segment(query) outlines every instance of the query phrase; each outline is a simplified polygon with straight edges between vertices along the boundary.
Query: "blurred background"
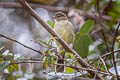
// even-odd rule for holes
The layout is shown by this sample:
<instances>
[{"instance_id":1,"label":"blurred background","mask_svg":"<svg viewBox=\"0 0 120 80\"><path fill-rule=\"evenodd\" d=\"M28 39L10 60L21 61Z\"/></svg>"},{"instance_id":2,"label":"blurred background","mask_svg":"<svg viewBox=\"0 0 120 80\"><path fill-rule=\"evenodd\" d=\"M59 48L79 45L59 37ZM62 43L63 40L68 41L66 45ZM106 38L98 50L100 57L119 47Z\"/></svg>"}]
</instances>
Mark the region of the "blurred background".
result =
<instances>
[{"instance_id":1,"label":"blurred background","mask_svg":"<svg viewBox=\"0 0 120 80\"><path fill-rule=\"evenodd\" d=\"M118 0L91 0L25 0L31 4L40 5L44 6L46 8L36 7L33 8L42 19L48 24L47 21L49 20L54 22L53 17L55 13L56 12L57 12L57 7L61 9L62 10L58 10L58 11L62 11L66 13L69 19L73 24L75 27L75 33L77 33L86 20L90 20L88 19L94 20L95 23L90 35L92 39L92 43L89 47L89 52L88 59L92 59L97 57L97 56L101 55L106 52L109 52L112 45L111 44L113 40L113 35L114 31L116 28L117 21L116 21L120 16L120 1ZM42 52L46 51L46 47L35 42L35 40L39 38L40 39L44 41L48 41L50 37L50 35L40 24L23 9L15 6L11 7L10 5L5 5L5 1L7 3L20 4L15 1L17 0L0 0L0 34L2 34L8 37L18 41L26 45ZM19 71L15 71L10 74L7 74L10 72L5 69L4 74L0 76L2 80L45 80L45 77L44 70L42 70L41 66L42 65L38 63L34 65L33 73L29 73L29 68L27 67L31 65L26 64L22 65L19 65ZM0 54L11 53L19 57L21 56L27 59L33 58L41 60L41 55L20 45L15 42L13 42L2 37L0 37ZM119 46L119 40L117 44L116 42L116 48L120 47ZM50 9L49 6L54 6ZM74 11L76 10L82 10L80 11ZM108 61L108 64L110 64L110 61ZM102 31L105 33L103 34L102 35ZM104 39L103 35L106 37ZM106 17L100 17L103 16L103 15ZM95 17L95 16L99 16L99 17ZM49 67L48 70L46 71L49 71ZM98 26L103 26L101 27Z\"/></svg>"}]
</instances>

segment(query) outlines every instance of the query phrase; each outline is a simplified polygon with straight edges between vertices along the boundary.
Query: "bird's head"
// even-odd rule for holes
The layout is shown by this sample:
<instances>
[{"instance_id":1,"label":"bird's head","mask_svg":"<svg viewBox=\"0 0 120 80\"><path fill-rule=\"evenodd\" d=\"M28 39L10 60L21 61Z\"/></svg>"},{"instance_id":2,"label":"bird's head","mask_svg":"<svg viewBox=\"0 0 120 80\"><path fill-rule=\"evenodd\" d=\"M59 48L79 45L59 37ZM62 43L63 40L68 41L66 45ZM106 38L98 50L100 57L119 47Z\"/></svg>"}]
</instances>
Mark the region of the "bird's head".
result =
<instances>
[{"instance_id":1,"label":"bird's head","mask_svg":"<svg viewBox=\"0 0 120 80\"><path fill-rule=\"evenodd\" d=\"M55 21L57 21L68 20L68 19L65 13L61 12L56 12L55 16L54 17Z\"/></svg>"}]
</instances>

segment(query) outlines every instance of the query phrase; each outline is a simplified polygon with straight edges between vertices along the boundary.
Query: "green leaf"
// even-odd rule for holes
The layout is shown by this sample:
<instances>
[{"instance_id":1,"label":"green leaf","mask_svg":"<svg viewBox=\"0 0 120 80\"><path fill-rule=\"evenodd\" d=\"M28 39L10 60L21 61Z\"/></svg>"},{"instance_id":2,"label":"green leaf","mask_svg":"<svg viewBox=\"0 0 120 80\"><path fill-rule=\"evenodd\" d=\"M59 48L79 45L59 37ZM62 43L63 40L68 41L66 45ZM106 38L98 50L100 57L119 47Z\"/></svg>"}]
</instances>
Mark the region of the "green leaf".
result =
<instances>
[{"instance_id":1,"label":"green leaf","mask_svg":"<svg viewBox=\"0 0 120 80\"><path fill-rule=\"evenodd\" d=\"M4 59L3 55L0 55L0 63L3 63L4 62L3 58Z\"/></svg>"},{"instance_id":2,"label":"green leaf","mask_svg":"<svg viewBox=\"0 0 120 80\"><path fill-rule=\"evenodd\" d=\"M74 57L72 53L69 53L69 56L72 60Z\"/></svg>"},{"instance_id":3,"label":"green leaf","mask_svg":"<svg viewBox=\"0 0 120 80\"><path fill-rule=\"evenodd\" d=\"M14 64L12 65L14 69L15 70L17 70L15 71L19 70L19 68L18 64Z\"/></svg>"},{"instance_id":4,"label":"green leaf","mask_svg":"<svg viewBox=\"0 0 120 80\"><path fill-rule=\"evenodd\" d=\"M37 41L37 43L43 44L45 46L49 45L44 41L40 39L35 40Z\"/></svg>"},{"instance_id":5,"label":"green leaf","mask_svg":"<svg viewBox=\"0 0 120 80\"><path fill-rule=\"evenodd\" d=\"M72 53L68 52L65 54L65 57L69 59L73 59L74 57L74 55Z\"/></svg>"},{"instance_id":6,"label":"green leaf","mask_svg":"<svg viewBox=\"0 0 120 80\"><path fill-rule=\"evenodd\" d=\"M96 2L96 0L91 0L90 3L91 6L95 4Z\"/></svg>"},{"instance_id":7,"label":"green leaf","mask_svg":"<svg viewBox=\"0 0 120 80\"><path fill-rule=\"evenodd\" d=\"M9 68L7 68L10 73L12 73L13 70L17 70L16 71L20 68L18 68L18 64L13 64L9 66L7 67Z\"/></svg>"},{"instance_id":8,"label":"green leaf","mask_svg":"<svg viewBox=\"0 0 120 80\"><path fill-rule=\"evenodd\" d=\"M7 68L10 73L12 73L12 72L14 68L13 68L11 64L10 66L7 67L9 68Z\"/></svg>"},{"instance_id":9,"label":"green leaf","mask_svg":"<svg viewBox=\"0 0 120 80\"><path fill-rule=\"evenodd\" d=\"M48 59L46 56L45 59L42 65L42 68L45 69L46 69L47 65Z\"/></svg>"},{"instance_id":10,"label":"green leaf","mask_svg":"<svg viewBox=\"0 0 120 80\"><path fill-rule=\"evenodd\" d=\"M53 29L54 27L54 22L53 22L49 20L47 22Z\"/></svg>"},{"instance_id":11,"label":"green leaf","mask_svg":"<svg viewBox=\"0 0 120 80\"><path fill-rule=\"evenodd\" d=\"M82 27L78 33L78 34L83 35L88 34L91 30L93 28L94 22L93 20L89 20L85 22Z\"/></svg>"},{"instance_id":12,"label":"green leaf","mask_svg":"<svg viewBox=\"0 0 120 80\"><path fill-rule=\"evenodd\" d=\"M75 71L75 70L69 67L66 67L65 72L66 73L74 73Z\"/></svg>"},{"instance_id":13,"label":"green leaf","mask_svg":"<svg viewBox=\"0 0 120 80\"><path fill-rule=\"evenodd\" d=\"M0 58L3 58L5 56L1 55L0 54Z\"/></svg>"},{"instance_id":14,"label":"green leaf","mask_svg":"<svg viewBox=\"0 0 120 80\"><path fill-rule=\"evenodd\" d=\"M0 63L3 63L5 61L2 59L0 59Z\"/></svg>"},{"instance_id":15,"label":"green leaf","mask_svg":"<svg viewBox=\"0 0 120 80\"><path fill-rule=\"evenodd\" d=\"M73 48L81 57L86 58L88 56L89 50L89 46L91 43L92 42L90 37L87 35L79 36L81 35L77 34L74 42Z\"/></svg>"}]
</instances>

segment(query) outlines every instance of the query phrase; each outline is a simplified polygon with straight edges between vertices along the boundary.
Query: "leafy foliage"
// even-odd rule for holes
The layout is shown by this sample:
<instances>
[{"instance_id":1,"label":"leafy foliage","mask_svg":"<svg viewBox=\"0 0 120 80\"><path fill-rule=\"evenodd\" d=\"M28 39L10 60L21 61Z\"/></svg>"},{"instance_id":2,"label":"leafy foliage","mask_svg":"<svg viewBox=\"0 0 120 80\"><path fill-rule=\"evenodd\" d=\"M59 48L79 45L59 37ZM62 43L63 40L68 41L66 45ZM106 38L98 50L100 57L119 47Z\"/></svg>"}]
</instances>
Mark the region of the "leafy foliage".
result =
<instances>
[{"instance_id":1,"label":"leafy foliage","mask_svg":"<svg viewBox=\"0 0 120 80\"><path fill-rule=\"evenodd\" d=\"M77 16L80 16L83 15L84 19L87 20L83 25L79 31L75 36L76 37L74 43L73 47L76 52L87 62L92 65L96 68L95 70L97 70L97 66L100 64L101 64L99 71L99 72L103 71L103 73L107 72L105 68L106 68L107 67L109 70L108 74L110 71L111 66L113 66L113 64L108 62L111 62L109 58L110 57L111 59L111 56L106 57L106 59L105 59L102 57L105 61L106 67L98 58L98 56L103 55L105 54L102 54L112 50L111 49L112 43L114 35L114 32L116 28L116 23L119 21L117 21L120 17L120 1L118 0L65 0L67 1L62 0L25 0L32 3L43 4L44 4L45 7L47 11L48 8L49 13L56 11L58 10L53 7L53 9L47 5L60 6L64 8L59 8L58 11L61 10L59 11L65 10L65 14L66 13L70 10L63 9L66 8L71 8L76 10L72 12L74 13L73 14L69 19L73 20L79 18L75 18L76 14L78 14ZM26 80L40 80L39 77L33 76L32 78L29 78L30 77L32 73L28 74L28 78L27 79L26 76L27 70L25 69L22 70L22 66L20 70L19 69L19 63L16 62L22 61L26 61L28 57L24 56L26 57L20 55L16 57L16 54L10 53L11 49L10 51L5 48L6 50L4 51L1 47L0 49L0 72L1 70L4 74L6 72L8 78L5 77L7 76L2 75L3 79L4 80L21 80L25 79ZM43 60L42 69L46 70L47 67L51 67L52 68L52 72L55 65L57 59L59 55L55 53L59 53L61 51L57 52L56 45L54 48L53 44L54 45L53 41L54 40L44 41L40 39L36 41L38 42L37 43L44 46L43 49L40 46L40 50L44 52L43 53L42 59L40 56L39 59ZM16 17L19 18L18 16L19 11L20 10L16 10L15 13L6 9L8 10L4 10L4 8L1 8L0 11L2 10L3 15L2 13L0 16L4 16L2 17L1 17L0 21L1 25L2 23L6 25L7 22L7 29L4 30L3 28L4 25L1 26L0 34L1 33L4 31L6 32L4 33L9 34L6 36L17 36L19 39L19 35L18 37L17 33L14 35L10 35L12 34L11 31L12 28L9 29L9 24L11 27L11 24L12 20L10 21L9 22L9 18L12 19L15 14L14 20L16 20L15 16ZM78 58L73 54L68 52L68 53L65 54L65 57L66 65L77 65L78 67L82 67L81 66L75 59ZM116 49L120 48L120 40L119 31L118 33L117 40L116 40L114 49ZM73 68L67 67L65 72L69 74L71 73L75 73L76 72ZM115 51L117 52L114 57L115 57L117 65L119 65L120 64L119 60L120 56L119 52ZM47 22L50 27L53 28L54 28L54 22L53 22L50 20L47 21ZM39 69L35 69L34 73L32 74L37 75L38 75L39 71L42 71L41 68ZM7 41L1 40L0 39L0 46L4 44ZM106 80L109 78L105 76L107 75L106 74L101 74L102 77ZM16 0L0 0L0 1L4 1L11 2ZM41 30L35 30L35 33L39 33L41 34L43 32L38 32ZM109 77L112 77L111 80L115 80L115 77L111 76ZM110 74L115 71L114 68L115 67L112 67L113 69ZM92 34L89 35L90 32L94 32L96 33ZM110 2L111 1L112 1L111 5L107 6ZM16 23L12 23L13 24L18 24L22 23L20 22ZM32 29L30 25L29 28L31 31L32 33ZM73 23L78 26L81 26L78 24L74 23L74 20ZM36 37L36 35L32 34L32 37ZM9 42L7 43L9 46L9 43L13 45L14 44ZM80 10L80 15L79 15L79 11L77 11L76 9ZM17 21L22 21L22 16L21 19ZM44 38L44 33L43 36L39 36L43 38ZM86 61L86 57L87 59L89 61ZM90 77L92 76L84 75ZM89 19L93 19L94 20L89 20ZM20 15L24 15L23 14L19 14ZM7 16L7 20L5 19ZM27 20L25 21L29 21L31 20ZM15 30L19 30L17 29L15 28ZM9 7L9 6L10 5L6 6ZM81 11L82 9L83 11L83 12ZM47 15L45 14L44 14L45 16ZM17 73L21 72L20 73L20 74ZM114 75L116 75L115 72ZM88 12L90 11L91 13ZM31 21L30 24L31 26ZM94 25L94 30L93 28ZM61 52L62 54L62 49ZM23 67L24 68L26 65ZM92 46L91 44L92 42ZM118 62L117 60L118 58ZM0 78L1 80L1 76Z\"/></svg>"},{"instance_id":2,"label":"leafy foliage","mask_svg":"<svg viewBox=\"0 0 120 80\"><path fill-rule=\"evenodd\" d=\"M66 67L65 71L66 69L65 73L74 73L75 71L75 70L69 67Z\"/></svg>"},{"instance_id":3,"label":"leafy foliage","mask_svg":"<svg viewBox=\"0 0 120 80\"><path fill-rule=\"evenodd\" d=\"M91 39L88 35L84 35L82 36L76 37L73 48L75 49L75 50L81 57L86 58L88 56L89 50L89 46L91 43Z\"/></svg>"},{"instance_id":4,"label":"leafy foliage","mask_svg":"<svg viewBox=\"0 0 120 80\"><path fill-rule=\"evenodd\" d=\"M77 35L76 38L79 34L79 36L87 34L89 34L89 33L93 27L94 23L94 21L90 20L89 20L85 22L80 30L76 35Z\"/></svg>"},{"instance_id":5,"label":"leafy foliage","mask_svg":"<svg viewBox=\"0 0 120 80\"><path fill-rule=\"evenodd\" d=\"M9 66L7 67L9 68L7 68L10 73L11 73L15 70L16 72L19 68L18 69L18 64L13 64Z\"/></svg>"},{"instance_id":6,"label":"leafy foliage","mask_svg":"<svg viewBox=\"0 0 120 80\"><path fill-rule=\"evenodd\" d=\"M45 56L44 61L42 65L42 68L45 69L46 69L48 60L47 56L46 58Z\"/></svg>"},{"instance_id":7,"label":"leafy foliage","mask_svg":"<svg viewBox=\"0 0 120 80\"><path fill-rule=\"evenodd\" d=\"M79 32L76 34L74 43L73 47L76 52L79 53L80 56L84 58L86 58L88 56L89 50L89 45L90 45L92 40L91 39L89 36L89 33L93 27L94 22L91 20L89 20L85 22Z\"/></svg>"},{"instance_id":8,"label":"leafy foliage","mask_svg":"<svg viewBox=\"0 0 120 80\"><path fill-rule=\"evenodd\" d=\"M54 28L54 22L53 22L49 20L47 22L50 26L50 27Z\"/></svg>"}]
</instances>

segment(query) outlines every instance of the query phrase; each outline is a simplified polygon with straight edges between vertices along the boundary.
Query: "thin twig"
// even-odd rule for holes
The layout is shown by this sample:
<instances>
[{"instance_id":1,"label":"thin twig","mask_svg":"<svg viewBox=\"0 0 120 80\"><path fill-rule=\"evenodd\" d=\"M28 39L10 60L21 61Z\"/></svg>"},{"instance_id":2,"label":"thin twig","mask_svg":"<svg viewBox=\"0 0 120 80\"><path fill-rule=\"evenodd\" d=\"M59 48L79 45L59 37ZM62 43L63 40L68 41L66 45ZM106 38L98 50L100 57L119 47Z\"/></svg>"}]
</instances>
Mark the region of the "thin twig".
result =
<instances>
[{"instance_id":1,"label":"thin twig","mask_svg":"<svg viewBox=\"0 0 120 80\"><path fill-rule=\"evenodd\" d=\"M116 50L106 53L100 57L104 58L103 57L111 55L112 53L116 54L115 53L120 51L120 49L116 49Z\"/></svg>"},{"instance_id":2,"label":"thin twig","mask_svg":"<svg viewBox=\"0 0 120 80\"><path fill-rule=\"evenodd\" d=\"M43 8L51 11L69 12L70 10L73 10L69 8L57 7L56 6L40 5L40 4L33 4L33 3L29 3L32 8ZM87 11L83 11L83 10L76 10L80 15L89 18L89 19L93 19L96 20L96 17L98 14L97 13L93 13L93 12L87 12ZM4 8L22 8L22 6L20 5L15 3L15 2L0 2L0 7L4 7ZM102 17L105 21L111 21L112 20L112 17L111 16L104 15ZM116 19L116 22L120 21L120 19ZM75 9L74 9L75 10Z\"/></svg>"},{"instance_id":3,"label":"thin twig","mask_svg":"<svg viewBox=\"0 0 120 80\"><path fill-rule=\"evenodd\" d=\"M102 62L107 73L108 73L108 70L106 65L104 61L100 56L99 58Z\"/></svg>"},{"instance_id":4,"label":"thin twig","mask_svg":"<svg viewBox=\"0 0 120 80\"><path fill-rule=\"evenodd\" d=\"M99 10L100 14L99 12L99 17L101 17L100 20L103 21L103 18L100 16L103 16L105 12L106 13L110 7L112 3L112 0L110 0L107 5L102 8L100 13L100 11ZM106 47L108 53L110 51L109 48L108 44L107 46L107 41L105 35L103 27L104 27L103 24L100 23L100 25L102 29L102 33Z\"/></svg>"},{"instance_id":5,"label":"thin twig","mask_svg":"<svg viewBox=\"0 0 120 80\"><path fill-rule=\"evenodd\" d=\"M104 27L99 24L101 24L103 20L102 15L100 11L100 5L99 7L100 3L99 0L96 1L96 2L98 14L97 21L100 26L97 26L101 28L101 32L103 36L105 46L106 46L108 53L109 51L109 50L106 39L103 28ZM98 73L102 65L102 63L99 59L99 62L97 68L96 74L95 74L94 79L96 79L96 75ZM105 59L107 57L104 57L104 61Z\"/></svg>"},{"instance_id":6,"label":"thin twig","mask_svg":"<svg viewBox=\"0 0 120 80\"><path fill-rule=\"evenodd\" d=\"M41 60L34 60L36 61L33 60L31 61L23 61L13 62L7 65L0 73L0 74L9 66L15 64L20 64L33 63L43 63L43 61ZM84 70L87 71L85 70L90 71L95 71L93 72L97 71L95 69L85 68L77 66L73 66L64 64L53 64L55 65L59 65L63 66L70 67L76 70L77 69L79 69L81 71L82 70ZM98 72L105 75L109 75L116 76L114 75L113 75L110 73L105 72L101 71Z\"/></svg>"},{"instance_id":7,"label":"thin twig","mask_svg":"<svg viewBox=\"0 0 120 80\"><path fill-rule=\"evenodd\" d=\"M87 71L85 70L89 71L93 71L96 72L97 70L96 69L84 68L79 66L75 66L63 64L56 64L54 65L59 65L63 66L70 67L76 70L77 69L84 70ZM103 71L99 71L99 73L107 75L111 75L113 74L109 73ZM114 74L113 76L115 76Z\"/></svg>"},{"instance_id":8,"label":"thin twig","mask_svg":"<svg viewBox=\"0 0 120 80\"><path fill-rule=\"evenodd\" d=\"M117 62L115 63L120 62L120 59L116 59L115 62Z\"/></svg>"},{"instance_id":9,"label":"thin twig","mask_svg":"<svg viewBox=\"0 0 120 80\"><path fill-rule=\"evenodd\" d=\"M104 6L103 7L101 11L101 14L107 14L107 12L111 9L113 5L113 1L112 0L108 0L110 1Z\"/></svg>"},{"instance_id":10,"label":"thin twig","mask_svg":"<svg viewBox=\"0 0 120 80\"><path fill-rule=\"evenodd\" d=\"M10 63L11 65L14 64L18 64L29 63L43 63L43 61L19 61L21 62L16 62Z\"/></svg>"},{"instance_id":11,"label":"thin twig","mask_svg":"<svg viewBox=\"0 0 120 80\"><path fill-rule=\"evenodd\" d=\"M105 53L105 54L100 57L103 58L112 54L112 50L111 52ZM99 57L97 58L92 62L91 61L90 65L97 61L98 59L99 61ZM120 51L120 49L117 49L113 51L114 53L114 54Z\"/></svg>"},{"instance_id":12,"label":"thin twig","mask_svg":"<svg viewBox=\"0 0 120 80\"><path fill-rule=\"evenodd\" d=\"M100 12L100 5L99 7L100 3L99 0L97 0L97 1L96 5L97 3L98 15L99 13L98 18L97 20L100 25L101 31L103 37L104 43L106 47L108 53L110 51L108 45L107 46L107 41L105 35L104 29L103 28L104 26L102 24L104 19L102 18L103 14L102 13L104 12Z\"/></svg>"},{"instance_id":13,"label":"thin twig","mask_svg":"<svg viewBox=\"0 0 120 80\"><path fill-rule=\"evenodd\" d=\"M101 64L100 59L97 67L97 69L94 76L94 80L96 80L96 76L99 72L101 67Z\"/></svg>"},{"instance_id":14,"label":"thin twig","mask_svg":"<svg viewBox=\"0 0 120 80\"><path fill-rule=\"evenodd\" d=\"M18 1L30 14L32 16L46 29L53 37L57 37L55 39L60 43L65 50L72 53L78 57L78 61L83 67L87 68L91 68L92 70L93 67L89 65L89 64L85 62L83 58L80 57L78 53L75 53L77 52L70 47L69 46L66 42L62 39L61 38L57 33L56 35L56 32L43 21L38 15L29 5L25 0L18 0ZM101 80L103 80L103 78L97 74L97 78ZM94 73L93 71L92 71L88 71L93 77Z\"/></svg>"},{"instance_id":15,"label":"thin twig","mask_svg":"<svg viewBox=\"0 0 120 80\"><path fill-rule=\"evenodd\" d=\"M20 64L33 63L43 63L44 61L38 59L34 59L33 58L29 59L25 59L25 61L23 61L13 62L7 65L0 73L1 74L4 70L5 69L9 66L15 64ZM96 72L98 70L88 68L78 67L80 66L75 66L64 64L57 64L59 63L53 65L59 65L63 66L70 67L76 70L77 69L79 69L81 71L82 70L84 70L87 71L85 70L92 71ZM99 73L106 75L109 75L116 76L108 72L103 71L99 71ZM27 61L26 62L26 60L27 60ZM29 61L30 60L32 61Z\"/></svg>"},{"instance_id":16,"label":"thin twig","mask_svg":"<svg viewBox=\"0 0 120 80\"><path fill-rule=\"evenodd\" d=\"M53 6L43 5L30 3L28 4L33 8L42 8L52 11L56 11L67 12L71 9L68 8L58 7ZM14 2L0 2L0 7L9 8L22 8L22 6L21 5Z\"/></svg>"},{"instance_id":17,"label":"thin twig","mask_svg":"<svg viewBox=\"0 0 120 80\"><path fill-rule=\"evenodd\" d=\"M120 25L120 21L117 26L117 30L116 28L115 33L113 40L112 46L111 50L112 52L111 55L112 53L113 65L116 73L117 79L118 80L120 80L117 69L117 66L115 60L115 56L113 50L114 52L114 49L116 38L118 34L118 32Z\"/></svg>"},{"instance_id":18,"label":"thin twig","mask_svg":"<svg viewBox=\"0 0 120 80\"><path fill-rule=\"evenodd\" d=\"M7 68L9 68L7 67L14 64L18 64L29 63L43 63L43 61L21 61L19 62L15 62L11 63L4 67L4 69L0 71L0 75L1 75L3 71Z\"/></svg>"},{"instance_id":19,"label":"thin twig","mask_svg":"<svg viewBox=\"0 0 120 80\"><path fill-rule=\"evenodd\" d=\"M105 6L101 10L100 16L101 18L100 19L101 20L101 23L100 24L101 24L101 28L102 28L102 35L103 35L104 41L105 42L105 45L107 50L107 52L110 52L110 50L109 47L107 43L108 42L105 36L105 32L104 32L103 26L104 27L103 24L101 24L101 23L103 23L103 21L104 19L101 16L103 16L104 15L104 13L107 13L108 10L112 6L112 0L109 1L109 3ZM110 63L112 64L112 60L111 60L111 57L109 56ZM108 58L108 56L104 57L104 60L107 58Z\"/></svg>"},{"instance_id":20,"label":"thin twig","mask_svg":"<svg viewBox=\"0 0 120 80\"><path fill-rule=\"evenodd\" d=\"M25 47L26 48L27 48L40 54L44 54L38 50L32 48L16 40L10 38L2 34L0 34L0 37L2 37L9 40L17 43Z\"/></svg>"}]
</instances>

